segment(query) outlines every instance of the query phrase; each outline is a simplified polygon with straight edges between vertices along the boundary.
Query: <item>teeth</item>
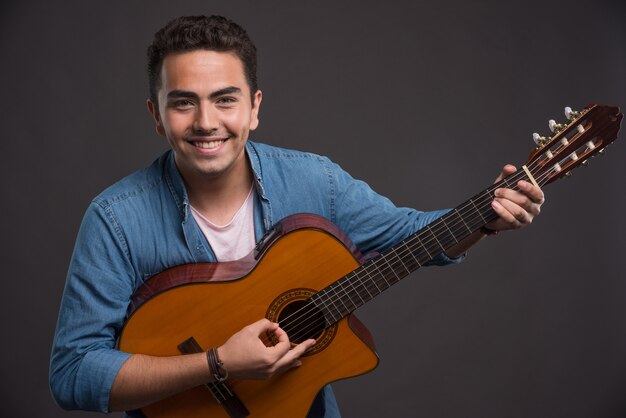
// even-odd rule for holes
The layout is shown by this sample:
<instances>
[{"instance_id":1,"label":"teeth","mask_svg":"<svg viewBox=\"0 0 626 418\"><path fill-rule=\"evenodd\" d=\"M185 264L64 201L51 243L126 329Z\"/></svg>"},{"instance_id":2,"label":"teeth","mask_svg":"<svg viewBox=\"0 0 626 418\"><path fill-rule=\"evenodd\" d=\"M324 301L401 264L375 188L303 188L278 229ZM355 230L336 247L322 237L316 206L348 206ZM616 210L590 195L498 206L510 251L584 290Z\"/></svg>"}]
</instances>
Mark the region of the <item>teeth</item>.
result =
<instances>
[{"instance_id":1,"label":"teeth","mask_svg":"<svg viewBox=\"0 0 626 418\"><path fill-rule=\"evenodd\" d=\"M212 149L216 148L221 145L224 141L222 140L215 140L217 141L203 142L194 142L194 146L205 149Z\"/></svg>"}]
</instances>

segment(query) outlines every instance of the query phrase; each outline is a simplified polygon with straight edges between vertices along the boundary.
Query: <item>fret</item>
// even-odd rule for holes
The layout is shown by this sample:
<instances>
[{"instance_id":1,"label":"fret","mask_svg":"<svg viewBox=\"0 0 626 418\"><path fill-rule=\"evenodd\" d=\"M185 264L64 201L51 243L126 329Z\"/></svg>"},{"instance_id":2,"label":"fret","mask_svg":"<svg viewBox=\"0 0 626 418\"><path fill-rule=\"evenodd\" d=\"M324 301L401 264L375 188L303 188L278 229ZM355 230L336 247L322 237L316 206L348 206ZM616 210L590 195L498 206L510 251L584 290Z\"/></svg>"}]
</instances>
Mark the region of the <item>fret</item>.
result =
<instances>
[{"instance_id":1,"label":"fret","mask_svg":"<svg viewBox=\"0 0 626 418\"><path fill-rule=\"evenodd\" d=\"M406 250L408 251L408 250L405 243L401 243L401 244L393 248L392 248L394 255L400 262L400 263L406 272L406 273L401 275L403 276L397 279L399 280L406 275L411 274L412 270L408 268L403 260L403 259L404 258L399 255L397 250L401 247L404 247L403 252Z\"/></svg>"},{"instance_id":2,"label":"fret","mask_svg":"<svg viewBox=\"0 0 626 418\"><path fill-rule=\"evenodd\" d=\"M331 303L325 303L324 300L327 299L327 293L318 293L319 297L317 298L319 303L314 302L316 306L323 312L325 317L328 324L331 324L336 322L342 318L341 314L336 308L334 313L331 307L335 307L334 303L330 302Z\"/></svg>"},{"instance_id":3,"label":"fret","mask_svg":"<svg viewBox=\"0 0 626 418\"><path fill-rule=\"evenodd\" d=\"M362 305L370 300L376 295L371 293L368 284L373 281L364 265L352 274L346 277L346 281L350 280L349 281L352 287L356 293L359 299L358 301L351 300L354 305L354 309Z\"/></svg>"},{"instance_id":4,"label":"fret","mask_svg":"<svg viewBox=\"0 0 626 418\"><path fill-rule=\"evenodd\" d=\"M414 250L410 245L411 240L412 242L412 237L409 237L398 244L397 248L401 247L403 248L401 252L403 254L398 256L403 266L407 270L407 274L412 272L421 267L419 260L415 257Z\"/></svg>"},{"instance_id":5,"label":"fret","mask_svg":"<svg viewBox=\"0 0 626 418\"><path fill-rule=\"evenodd\" d=\"M341 300L343 305L346 309L346 314L351 312L355 310L360 305L353 300L351 296L351 294L345 286L342 286L343 293L340 297ZM351 287L351 282L347 280L346 284L347 282Z\"/></svg>"},{"instance_id":6,"label":"fret","mask_svg":"<svg viewBox=\"0 0 626 418\"><path fill-rule=\"evenodd\" d=\"M347 281L349 281L351 285L353 290L359 298L361 302L361 305L365 303L366 301L361 297L360 292L354 284L354 281L350 280ZM353 274L354 277L357 274ZM359 283L362 284L362 283L363 282Z\"/></svg>"},{"instance_id":7,"label":"fret","mask_svg":"<svg viewBox=\"0 0 626 418\"><path fill-rule=\"evenodd\" d=\"M318 308L324 312L324 316L326 320L327 324L333 324L340 320L342 317L339 313L336 315L329 311L327 307L328 306L323 305Z\"/></svg>"},{"instance_id":8,"label":"fret","mask_svg":"<svg viewBox=\"0 0 626 418\"><path fill-rule=\"evenodd\" d=\"M364 265L359 271L365 271L370 278L371 280L371 275L370 277L368 270L367 272L368 266L370 266L375 263L369 262L369 263ZM368 286L362 281L364 289L365 289L369 297L368 301L369 299L370 301L373 297L373 296L370 292ZM356 276L358 276L358 273L356 273Z\"/></svg>"},{"instance_id":9,"label":"fret","mask_svg":"<svg viewBox=\"0 0 626 418\"><path fill-rule=\"evenodd\" d=\"M425 246L421 236L417 234L423 234L423 231L421 230L414 234L411 240L416 240L418 245L415 250L413 254L417 253L419 257L419 262L421 266L433 258L433 256L429 250ZM421 249L418 248L421 247ZM419 249L419 254L418 252Z\"/></svg>"},{"instance_id":10,"label":"fret","mask_svg":"<svg viewBox=\"0 0 626 418\"><path fill-rule=\"evenodd\" d=\"M483 220L483 224L487 224L489 222L487 221L486 221L481 212L476 206L473 199L469 199L469 201L473 206L475 210L479 215L482 219Z\"/></svg>"},{"instance_id":11,"label":"fret","mask_svg":"<svg viewBox=\"0 0 626 418\"><path fill-rule=\"evenodd\" d=\"M393 265L388 260L391 256L391 254L395 254L397 258L397 253L396 255L395 252L394 248L391 248L390 250L380 257L382 261L384 261L393 275L395 276L397 280L396 282L400 280L400 278L397 273ZM386 277L391 277L390 275L382 273L382 277L385 281L389 287L390 285L387 281Z\"/></svg>"},{"instance_id":12,"label":"fret","mask_svg":"<svg viewBox=\"0 0 626 418\"><path fill-rule=\"evenodd\" d=\"M411 257L415 262L417 265L417 267L415 267L411 270L413 271L422 266L422 265L416 257L413 251L408 245L409 244L405 244Z\"/></svg>"},{"instance_id":13,"label":"fret","mask_svg":"<svg viewBox=\"0 0 626 418\"><path fill-rule=\"evenodd\" d=\"M429 231L432 237L436 241L439 246L440 250L444 252L445 248L439 241L436 236L432 231L431 227L429 226L432 224L428 224L425 228ZM438 250L437 253L439 252Z\"/></svg>"},{"instance_id":14,"label":"fret","mask_svg":"<svg viewBox=\"0 0 626 418\"><path fill-rule=\"evenodd\" d=\"M380 255L379 258L374 260L368 264L368 267L364 269L367 272L371 282L373 283L376 288L378 292L377 294L372 296L373 297L385 290L391 286L390 284L386 282L385 276L386 276L380 265L384 260L385 264L386 262L385 256ZM376 283L377 277L381 277L384 279L387 286L386 288L381 290ZM368 271L374 269L377 271Z\"/></svg>"},{"instance_id":15,"label":"fret","mask_svg":"<svg viewBox=\"0 0 626 418\"><path fill-rule=\"evenodd\" d=\"M479 211L472 199L471 199L460 206L461 210L455 209L463 221L467 229L473 232L481 228L487 222L481 211Z\"/></svg>"},{"instance_id":16,"label":"fret","mask_svg":"<svg viewBox=\"0 0 626 418\"><path fill-rule=\"evenodd\" d=\"M348 276L341 280L339 282L341 290L339 297L343 305L346 309L346 314L351 312L359 306L361 306L352 299L351 294L348 290L348 286L355 288L354 287L354 281L350 280Z\"/></svg>"},{"instance_id":17,"label":"fret","mask_svg":"<svg viewBox=\"0 0 626 418\"><path fill-rule=\"evenodd\" d=\"M362 291L358 290L359 294L359 298L363 301L363 303L367 302L373 299L375 297L371 293L368 287L367 283L368 279L366 278L361 277L359 273L363 272L367 273L367 276L369 276L369 272L368 272L366 267L364 266L358 270L358 271L353 275L359 279L359 283L358 287L363 288L367 294L367 299L363 299L362 295L361 297Z\"/></svg>"},{"instance_id":18,"label":"fret","mask_svg":"<svg viewBox=\"0 0 626 418\"><path fill-rule=\"evenodd\" d=\"M373 283L376 288L377 292L378 295L379 293L380 295L381 291L377 284L376 285L376 280L370 276L370 282ZM371 263L375 265L376 265L376 266L378 270L378 266L375 264L377 263Z\"/></svg>"},{"instance_id":19,"label":"fret","mask_svg":"<svg viewBox=\"0 0 626 418\"><path fill-rule=\"evenodd\" d=\"M458 240L448 225L445 221L445 216L442 216L440 219L441 222L445 227L451 236L456 243L460 242ZM447 240L443 240L444 242Z\"/></svg>"},{"instance_id":20,"label":"fret","mask_svg":"<svg viewBox=\"0 0 626 418\"><path fill-rule=\"evenodd\" d=\"M328 303L324 303L324 306L334 308L337 314L337 318L341 318L342 316L341 311L338 306L335 302L337 293L335 289L339 283L335 282L329 287L327 292L326 292ZM334 316L336 315L332 314L334 318ZM332 292L332 297L331 295Z\"/></svg>"},{"instance_id":21,"label":"fret","mask_svg":"<svg viewBox=\"0 0 626 418\"><path fill-rule=\"evenodd\" d=\"M416 237L418 241L421 246L425 251L429 258L430 259L434 258L433 257L428 250L424 245L422 241L419 237Z\"/></svg>"},{"instance_id":22,"label":"fret","mask_svg":"<svg viewBox=\"0 0 626 418\"><path fill-rule=\"evenodd\" d=\"M420 240L423 248L428 248L427 252L430 260L434 258L434 257L445 249L441 244L435 237L431 231L429 225L427 225L421 229Z\"/></svg>"},{"instance_id":23,"label":"fret","mask_svg":"<svg viewBox=\"0 0 626 418\"><path fill-rule=\"evenodd\" d=\"M457 209L455 208L450 212L451 216L453 214L457 216L461 221L461 222L465 227L470 235L473 231L467 224L464 219L464 217L460 215Z\"/></svg>"}]
</instances>

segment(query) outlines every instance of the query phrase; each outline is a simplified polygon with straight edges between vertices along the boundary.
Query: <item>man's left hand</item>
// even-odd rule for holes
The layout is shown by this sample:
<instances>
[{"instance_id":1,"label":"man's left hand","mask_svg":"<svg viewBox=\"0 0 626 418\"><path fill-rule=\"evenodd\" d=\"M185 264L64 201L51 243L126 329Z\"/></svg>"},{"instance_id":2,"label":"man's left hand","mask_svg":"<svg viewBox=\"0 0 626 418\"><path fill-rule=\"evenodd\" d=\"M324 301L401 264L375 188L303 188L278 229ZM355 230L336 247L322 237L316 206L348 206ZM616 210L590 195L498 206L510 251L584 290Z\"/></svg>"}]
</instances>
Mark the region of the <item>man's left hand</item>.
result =
<instances>
[{"instance_id":1,"label":"man's left hand","mask_svg":"<svg viewBox=\"0 0 626 418\"><path fill-rule=\"evenodd\" d=\"M495 198L492 202L492 208L500 218L486 225L486 228L497 231L513 229L517 229L530 224L536 216L540 213L540 209L545 199L542 190L537 186L523 180L517 181L518 190L514 190L506 188L500 188L495 190ZM518 170L513 165L505 165L502 171L495 181L497 182Z\"/></svg>"}]
</instances>

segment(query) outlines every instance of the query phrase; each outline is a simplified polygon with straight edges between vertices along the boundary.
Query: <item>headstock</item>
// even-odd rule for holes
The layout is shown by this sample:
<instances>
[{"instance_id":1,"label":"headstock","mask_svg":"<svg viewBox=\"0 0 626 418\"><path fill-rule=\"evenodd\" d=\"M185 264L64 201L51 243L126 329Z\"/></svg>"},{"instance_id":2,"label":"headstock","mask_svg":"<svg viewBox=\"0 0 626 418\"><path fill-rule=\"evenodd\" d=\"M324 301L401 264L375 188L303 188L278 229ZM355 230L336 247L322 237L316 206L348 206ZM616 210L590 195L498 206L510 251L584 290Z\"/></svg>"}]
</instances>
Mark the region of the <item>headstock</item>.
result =
<instances>
[{"instance_id":1,"label":"headstock","mask_svg":"<svg viewBox=\"0 0 626 418\"><path fill-rule=\"evenodd\" d=\"M580 111L573 111L570 107L565 107L565 115L569 122L560 124L551 119L549 126L554 135L550 137L542 137L537 134L532 135L538 147L530 155L527 161L526 166L536 180L539 185L544 185L570 174L571 170L581 165L587 165L588 159L598 154L604 153L604 148L615 140L620 129L623 116L618 107L594 104L590 104Z\"/></svg>"}]
</instances>

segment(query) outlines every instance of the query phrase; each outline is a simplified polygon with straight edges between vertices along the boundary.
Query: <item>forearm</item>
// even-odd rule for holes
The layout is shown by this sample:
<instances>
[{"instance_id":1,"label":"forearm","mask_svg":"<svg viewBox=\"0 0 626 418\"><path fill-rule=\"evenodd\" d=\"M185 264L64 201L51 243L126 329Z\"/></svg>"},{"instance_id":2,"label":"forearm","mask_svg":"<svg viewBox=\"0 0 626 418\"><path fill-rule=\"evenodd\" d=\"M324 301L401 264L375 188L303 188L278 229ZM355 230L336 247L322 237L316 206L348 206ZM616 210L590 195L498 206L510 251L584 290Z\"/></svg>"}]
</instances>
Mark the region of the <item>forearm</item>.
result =
<instances>
[{"instance_id":1,"label":"forearm","mask_svg":"<svg viewBox=\"0 0 626 418\"><path fill-rule=\"evenodd\" d=\"M108 408L112 411L130 410L137 409L178 393L209 382L214 379L205 353L170 357L155 357L143 355L132 355L121 367L113 383ZM250 379L266 379L302 364L299 359L315 342L312 338L292 347L286 332L275 324L264 318L244 328L230 337L226 343L217 349L217 355L228 375L239 378ZM259 337L273 331L278 339L278 343L268 347Z\"/></svg>"},{"instance_id":2,"label":"forearm","mask_svg":"<svg viewBox=\"0 0 626 418\"><path fill-rule=\"evenodd\" d=\"M138 354L134 355L127 360L120 369L113 383L109 401L109 410L114 411L120 411L137 409L196 386L209 382L212 378L207 362L206 353L195 354L167 357L157 357Z\"/></svg>"}]
</instances>

